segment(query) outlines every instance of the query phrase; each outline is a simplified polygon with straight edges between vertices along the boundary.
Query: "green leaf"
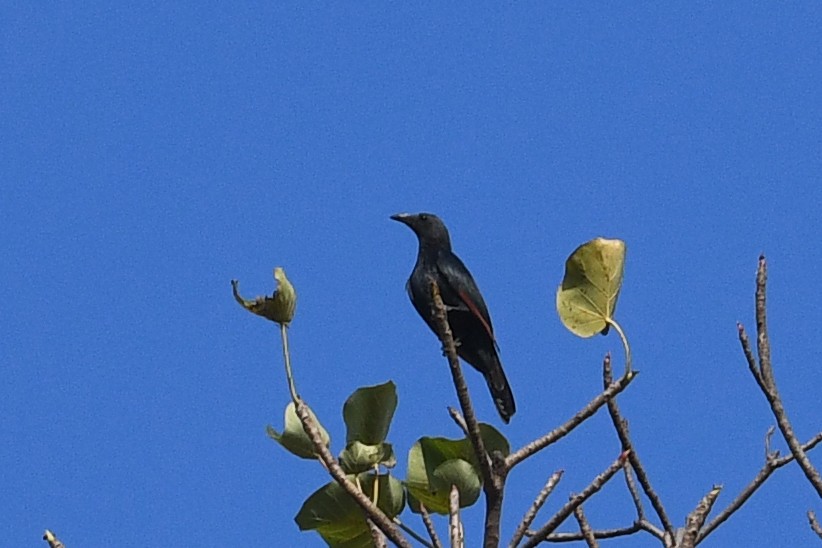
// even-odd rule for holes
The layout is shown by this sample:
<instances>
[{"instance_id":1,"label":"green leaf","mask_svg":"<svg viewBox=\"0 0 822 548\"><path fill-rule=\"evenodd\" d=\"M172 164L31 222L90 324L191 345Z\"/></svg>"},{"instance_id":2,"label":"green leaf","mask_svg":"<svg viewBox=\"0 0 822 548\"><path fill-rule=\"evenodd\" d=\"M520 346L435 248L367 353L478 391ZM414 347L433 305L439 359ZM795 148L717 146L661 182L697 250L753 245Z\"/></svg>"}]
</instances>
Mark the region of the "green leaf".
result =
<instances>
[{"instance_id":1,"label":"green leaf","mask_svg":"<svg viewBox=\"0 0 822 548\"><path fill-rule=\"evenodd\" d=\"M267 434L291 453L302 458L311 459L316 459L317 457L310 439L303 429L303 427L296 412L294 403L290 402L286 408L284 422L284 430L282 434L278 433L272 426L266 426ZM319 427L322 440L327 447L330 445L330 437L328 433L322 426L311 409L309 408L309 413Z\"/></svg>"},{"instance_id":2,"label":"green leaf","mask_svg":"<svg viewBox=\"0 0 822 548\"><path fill-rule=\"evenodd\" d=\"M590 337L598 333L606 334L614 313L623 278L626 246L622 240L598 238L579 246L566 260L565 275L556 295L556 307L563 324L573 333L584 338Z\"/></svg>"},{"instance_id":3,"label":"green leaf","mask_svg":"<svg viewBox=\"0 0 822 548\"><path fill-rule=\"evenodd\" d=\"M388 468L393 468L396 464L396 458L394 454L392 445L388 443L383 443L376 445L366 445L355 441L348 444L346 448L340 455L339 459L342 467L346 473L358 473L368 471L374 468L375 465L380 464Z\"/></svg>"},{"instance_id":4,"label":"green leaf","mask_svg":"<svg viewBox=\"0 0 822 548\"><path fill-rule=\"evenodd\" d=\"M378 445L385 441L397 404L396 388L393 382L389 381L380 385L359 388L346 400L343 410L343 416L347 429L346 444L356 441L366 445Z\"/></svg>"},{"instance_id":5,"label":"green leaf","mask_svg":"<svg viewBox=\"0 0 822 548\"><path fill-rule=\"evenodd\" d=\"M468 439L453 440L445 438L423 437L414 444L409 452L406 485L410 496L424 504L429 511L446 515L449 510L448 500L451 484L455 484L460 489L461 497L460 501L461 507L469 506L476 502L480 492L474 488L478 483L481 487L481 478L471 444ZM415 510L414 504L411 510Z\"/></svg>"},{"instance_id":6,"label":"green leaf","mask_svg":"<svg viewBox=\"0 0 822 548\"><path fill-rule=\"evenodd\" d=\"M371 547L371 537L363 512L350 495L337 482L331 482L313 493L303 504L294 519L301 531L317 530L330 546L342 548ZM405 498L402 482L388 475L379 475L379 495L378 506L390 519L400 514L404 508ZM372 500L375 478L374 474L361 474L357 476L348 476L353 482L358 478L363 492Z\"/></svg>"},{"instance_id":7,"label":"green leaf","mask_svg":"<svg viewBox=\"0 0 822 548\"><path fill-rule=\"evenodd\" d=\"M500 452L504 458L510 454L510 444L503 434L499 432L496 428L489 424L485 423L479 423L480 433L484 443L486 451L490 454L492 454L496 451Z\"/></svg>"},{"instance_id":8,"label":"green leaf","mask_svg":"<svg viewBox=\"0 0 822 548\"><path fill-rule=\"evenodd\" d=\"M451 485L455 485L459 491L460 499L460 507L465 507L470 505L478 500L482 487L482 481L474 466L465 460L459 459L450 459L443 463L434 470L434 476L440 486L440 491L450 495L450 491Z\"/></svg>"}]
</instances>

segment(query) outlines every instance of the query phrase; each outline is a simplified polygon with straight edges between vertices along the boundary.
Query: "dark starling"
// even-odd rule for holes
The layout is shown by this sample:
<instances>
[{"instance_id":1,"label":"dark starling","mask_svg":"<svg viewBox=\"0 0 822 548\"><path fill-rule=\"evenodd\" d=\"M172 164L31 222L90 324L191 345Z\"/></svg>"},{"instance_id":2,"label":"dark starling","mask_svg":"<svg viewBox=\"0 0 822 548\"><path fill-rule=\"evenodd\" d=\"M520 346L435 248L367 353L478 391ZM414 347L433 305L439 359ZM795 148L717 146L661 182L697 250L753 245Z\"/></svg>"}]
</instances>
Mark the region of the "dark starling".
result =
<instances>
[{"instance_id":1,"label":"dark starling","mask_svg":"<svg viewBox=\"0 0 822 548\"><path fill-rule=\"evenodd\" d=\"M448 321L457 345L457 352L460 357L484 375L498 411L504 422L508 423L515 412L514 398L501 364L490 318L486 305L472 276L463 263L452 251L448 232L443 222L435 215L428 213L392 215L392 219L408 225L419 238L419 250L417 260L406 287L413 306L436 335L437 331L430 285L432 280L437 282L442 299L447 309Z\"/></svg>"}]
</instances>

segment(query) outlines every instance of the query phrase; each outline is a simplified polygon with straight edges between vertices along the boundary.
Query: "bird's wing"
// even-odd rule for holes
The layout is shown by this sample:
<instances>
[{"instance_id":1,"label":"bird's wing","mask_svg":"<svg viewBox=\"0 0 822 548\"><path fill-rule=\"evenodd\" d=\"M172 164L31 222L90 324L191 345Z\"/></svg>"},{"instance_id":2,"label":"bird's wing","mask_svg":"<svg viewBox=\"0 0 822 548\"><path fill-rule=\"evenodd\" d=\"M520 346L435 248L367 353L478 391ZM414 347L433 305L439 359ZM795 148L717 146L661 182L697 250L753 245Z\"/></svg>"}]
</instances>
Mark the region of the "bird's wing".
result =
<instances>
[{"instance_id":1,"label":"bird's wing","mask_svg":"<svg viewBox=\"0 0 822 548\"><path fill-rule=\"evenodd\" d=\"M443 279L447 282L450 292L454 293L466 307L471 314L480 322L491 340L496 345L493 329L487 307L477 286L472 276L460 259L452 253L444 252L439 255L437 262L437 267Z\"/></svg>"}]
</instances>

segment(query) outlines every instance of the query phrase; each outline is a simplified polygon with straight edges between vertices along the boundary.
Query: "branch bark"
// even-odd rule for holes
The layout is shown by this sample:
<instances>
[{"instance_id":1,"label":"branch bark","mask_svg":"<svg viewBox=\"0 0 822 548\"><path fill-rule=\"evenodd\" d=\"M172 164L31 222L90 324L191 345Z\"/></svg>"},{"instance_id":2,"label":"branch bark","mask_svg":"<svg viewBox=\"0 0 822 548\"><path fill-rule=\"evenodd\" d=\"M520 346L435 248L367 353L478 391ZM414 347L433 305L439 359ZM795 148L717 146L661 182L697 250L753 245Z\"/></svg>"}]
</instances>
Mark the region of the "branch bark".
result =
<instances>
[{"instance_id":1,"label":"branch bark","mask_svg":"<svg viewBox=\"0 0 822 548\"><path fill-rule=\"evenodd\" d=\"M447 358L470 440L477 458L483 479L483 486L486 502L484 544L485 548L497 548L500 540L500 524L503 493L506 471L503 467L493 468L480 433L479 425L470 398L467 385L461 369L454 339L447 318L447 312L436 282L431 280L431 289L438 334Z\"/></svg>"},{"instance_id":2,"label":"branch bark","mask_svg":"<svg viewBox=\"0 0 822 548\"><path fill-rule=\"evenodd\" d=\"M564 472L563 470L559 470L550 476L543 488L541 489L536 498L518 526L509 544L512 548L518 545L522 539L535 518L537 514L560 480Z\"/></svg>"},{"instance_id":3,"label":"branch bark","mask_svg":"<svg viewBox=\"0 0 822 548\"><path fill-rule=\"evenodd\" d=\"M719 526L744 505L747 501L765 482L770 477L773 472L789 463L795 459L793 454L782 457L778 457L774 452L766 456L766 461L762 468L755 477L726 508L721 511L710 523L701 530L697 539L697 544L699 544ZM808 452L822 441L822 431L803 445L803 450Z\"/></svg>"},{"instance_id":4,"label":"branch bark","mask_svg":"<svg viewBox=\"0 0 822 548\"><path fill-rule=\"evenodd\" d=\"M759 357L759 374L762 380L756 379L769 403L783 437L807 479L822 499L822 478L807 456L794 432L781 399L774 376L771 358L770 345L767 329L766 299L767 264L764 256L760 256L758 266L756 280L756 295L755 299L757 338L757 349ZM741 336L745 329L740 326L740 338L747 358L751 353L749 349L745 351L745 342ZM757 377L754 366L752 370Z\"/></svg>"},{"instance_id":5,"label":"branch bark","mask_svg":"<svg viewBox=\"0 0 822 548\"><path fill-rule=\"evenodd\" d=\"M628 459L636 475L639 482L657 514L667 534L665 541L666 546L673 544L675 535L675 528L670 520L659 496L654 489L630 438L627 421L622 418L616 400L611 398L608 402L608 410L621 444L624 451L630 451ZM612 385L612 370L610 360L610 356L606 356L603 365L603 382L606 387ZM637 506L639 512L642 506Z\"/></svg>"}]
</instances>

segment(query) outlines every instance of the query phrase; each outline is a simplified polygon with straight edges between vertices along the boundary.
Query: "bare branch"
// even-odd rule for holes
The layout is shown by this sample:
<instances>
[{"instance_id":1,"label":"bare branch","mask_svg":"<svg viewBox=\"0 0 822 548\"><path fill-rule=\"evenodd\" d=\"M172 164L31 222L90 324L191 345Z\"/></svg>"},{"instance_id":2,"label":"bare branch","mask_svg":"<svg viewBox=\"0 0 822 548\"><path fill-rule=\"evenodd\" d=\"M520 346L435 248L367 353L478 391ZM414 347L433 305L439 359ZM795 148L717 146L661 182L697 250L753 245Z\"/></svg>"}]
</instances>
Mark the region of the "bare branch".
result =
<instances>
[{"instance_id":1,"label":"bare branch","mask_svg":"<svg viewBox=\"0 0 822 548\"><path fill-rule=\"evenodd\" d=\"M815 513L810 509L807 514L809 522L811 528L819 537L822 541L822 527L816 517Z\"/></svg>"},{"instance_id":2,"label":"bare branch","mask_svg":"<svg viewBox=\"0 0 822 548\"><path fill-rule=\"evenodd\" d=\"M716 499L720 493L722 488L721 486L714 486L703 498L687 518L681 542L678 544L678 548L694 548L697 542L698 535L701 528Z\"/></svg>"},{"instance_id":3,"label":"bare branch","mask_svg":"<svg viewBox=\"0 0 822 548\"><path fill-rule=\"evenodd\" d=\"M657 514L667 534L666 545L672 544L675 536L675 529L667 514L660 498L651 485L650 480L642 464L630 438L627 422L621 416L616 400L612 399L608 401L608 410L621 444L624 451L630 451L628 458L639 482ZM603 382L605 386L612 385L612 371L610 357L606 356L603 365Z\"/></svg>"},{"instance_id":4,"label":"bare branch","mask_svg":"<svg viewBox=\"0 0 822 548\"><path fill-rule=\"evenodd\" d=\"M478 422L472 406L466 382L462 373L452 332L448 323L446 309L441 297L436 281L432 280L431 287L437 330L449 364L463 416L468 429L468 437L471 442L478 460L483 480L483 488L486 499L484 545L489 548L498 546L500 539L499 531L502 507L503 490L507 469L503 466L493 468L481 436Z\"/></svg>"},{"instance_id":5,"label":"bare branch","mask_svg":"<svg viewBox=\"0 0 822 548\"><path fill-rule=\"evenodd\" d=\"M627 452L623 452L609 467L595 478L581 493L571 496L568 502L541 528L524 544L524 548L533 548L541 542L569 517L574 510L602 488L619 470L628 456Z\"/></svg>"},{"instance_id":6,"label":"bare branch","mask_svg":"<svg viewBox=\"0 0 822 548\"><path fill-rule=\"evenodd\" d=\"M65 546L49 529L44 532L43 540L47 541L50 548L65 548Z\"/></svg>"},{"instance_id":7,"label":"bare branch","mask_svg":"<svg viewBox=\"0 0 822 548\"><path fill-rule=\"evenodd\" d=\"M726 508L721 511L710 523L701 530L697 539L697 545L701 542L719 526L744 505L747 501L756 491L771 475L776 470L796 459L793 454L778 458L773 454L766 456L766 461L762 468L755 477ZM809 451L822 441L822 431L802 446L805 451Z\"/></svg>"},{"instance_id":8,"label":"bare branch","mask_svg":"<svg viewBox=\"0 0 822 548\"><path fill-rule=\"evenodd\" d=\"M492 471L480 432L478 422L470 398L466 382L462 373L452 332L447 319L447 311L442 299L436 281L431 281L431 288L438 331L449 364L456 389L458 398L467 427L468 435L478 459L484 482L485 489L493 489L494 484Z\"/></svg>"},{"instance_id":9,"label":"bare branch","mask_svg":"<svg viewBox=\"0 0 822 548\"><path fill-rule=\"evenodd\" d=\"M580 505L574 509L574 515L580 528L580 532L589 548L598 548L598 543L590 524L584 514L582 506Z\"/></svg>"},{"instance_id":10,"label":"bare branch","mask_svg":"<svg viewBox=\"0 0 822 548\"><path fill-rule=\"evenodd\" d=\"M599 539L608 539L632 535L644 529L638 521L632 525L628 527L610 529L598 530L593 531L594 538ZM582 533L574 532L576 533L555 533L548 536L544 541L554 543L576 542L584 540Z\"/></svg>"},{"instance_id":11,"label":"bare branch","mask_svg":"<svg viewBox=\"0 0 822 548\"><path fill-rule=\"evenodd\" d=\"M411 537L422 545L426 548L442 548L442 546L436 547L430 542L401 521L398 517L394 517L393 520L399 527Z\"/></svg>"},{"instance_id":12,"label":"bare branch","mask_svg":"<svg viewBox=\"0 0 822 548\"><path fill-rule=\"evenodd\" d=\"M420 508L422 519L431 540L432 544L434 548L443 548L442 544L438 536L433 523L430 515L427 509L422 502L420 504Z\"/></svg>"},{"instance_id":13,"label":"bare branch","mask_svg":"<svg viewBox=\"0 0 822 548\"><path fill-rule=\"evenodd\" d=\"M449 499L449 508L450 520L449 518L450 534L451 548L463 548L464 545L463 532L459 509L460 499L459 492L456 485L452 485L450 490Z\"/></svg>"},{"instance_id":14,"label":"bare branch","mask_svg":"<svg viewBox=\"0 0 822 548\"><path fill-rule=\"evenodd\" d=\"M517 528L509 544L512 548L518 545L522 539L541 508L560 480L564 472L563 470L558 470L551 475L524 516Z\"/></svg>"},{"instance_id":15,"label":"bare branch","mask_svg":"<svg viewBox=\"0 0 822 548\"><path fill-rule=\"evenodd\" d=\"M456 424L462 430L466 437L468 436L468 427L464 419L458 410L450 406L446 409L448 409L449 414Z\"/></svg>"},{"instance_id":16,"label":"bare branch","mask_svg":"<svg viewBox=\"0 0 822 548\"><path fill-rule=\"evenodd\" d=\"M640 520L645 519L645 515L644 510L637 486L633 476L633 472L629 461L626 461L623 466L624 477L625 477L627 487L634 503L634 505L637 511L637 519Z\"/></svg>"},{"instance_id":17,"label":"bare branch","mask_svg":"<svg viewBox=\"0 0 822 548\"><path fill-rule=\"evenodd\" d=\"M777 424L784 438L801 469L820 497L822 497L822 478L807 456L794 432L781 399L775 380L771 359L770 344L767 331L766 302L767 263L764 256L760 256L756 279L756 300L757 347L759 356L759 369L764 386L763 391L777 420Z\"/></svg>"},{"instance_id":18,"label":"bare branch","mask_svg":"<svg viewBox=\"0 0 822 548\"><path fill-rule=\"evenodd\" d=\"M639 372L633 371L628 371L617 381L608 385L603 392L597 396L565 423L538 439L527 444L507 457L504 465L509 470L519 463L562 438L583 422L594 414L604 405L625 389ZM610 362L609 355L605 360Z\"/></svg>"},{"instance_id":19,"label":"bare branch","mask_svg":"<svg viewBox=\"0 0 822 548\"><path fill-rule=\"evenodd\" d=\"M767 392L767 387L761 373L751 348L749 339L743 325L739 322L737 322L738 335L749 369L760 388L763 392Z\"/></svg>"}]
</instances>

